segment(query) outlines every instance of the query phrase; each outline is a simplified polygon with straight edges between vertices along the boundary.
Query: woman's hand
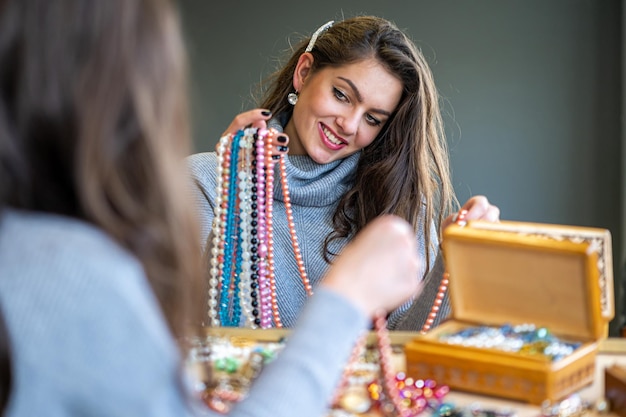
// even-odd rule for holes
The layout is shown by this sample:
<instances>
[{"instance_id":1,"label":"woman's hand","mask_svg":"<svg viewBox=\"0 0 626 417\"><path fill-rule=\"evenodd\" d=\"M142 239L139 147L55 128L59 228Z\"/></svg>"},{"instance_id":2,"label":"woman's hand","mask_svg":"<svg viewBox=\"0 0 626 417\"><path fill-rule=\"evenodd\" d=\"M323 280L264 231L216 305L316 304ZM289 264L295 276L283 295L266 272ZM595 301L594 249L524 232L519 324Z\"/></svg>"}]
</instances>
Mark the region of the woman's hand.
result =
<instances>
[{"instance_id":1,"label":"woman's hand","mask_svg":"<svg viewBox=\"0 0 626 417\"><path fill-rule=\"evenodd\" d=\"M461 208L460 212L464 212L464 217L466 221L473 220L484 220L494 222L499 222L500 211L498 207L491 204L485 196L472 196ZM453 214L444 219L442 226L442 230L448 226L456 221L457 214Z\"/></svg>"},{"instance_id":2,"label":"woman's hand","mask_svg":"<svg viewBox=\"0 0 626 417\"><path fill-rule=\"evenodd\" d=\"M396 216L384 215L374 220L357 234L354 240L349 243L334 262L321 285L342 295L372 318L380 309L389 312L421 291L418 274L420 264L414 231L407 222Z\"/></svg>"},{"instance_id":3,"label":"woman's hand","mask_svg":"<svg viewBox=\"0 0 626 417\"><path fill-rule=\"evenodd\" d=\"M269 110L261 109L254 109L237 115L223 134L223 136L234 134L239 130L252 127L252 128L267 129L267 121L271 118L272 114ZM276 160L279 156L288 152L288 144L289 140L288 136L282 133L277 134L272 136L274 153L273 151L272 155Z\"/></svg>"}]
</instances>

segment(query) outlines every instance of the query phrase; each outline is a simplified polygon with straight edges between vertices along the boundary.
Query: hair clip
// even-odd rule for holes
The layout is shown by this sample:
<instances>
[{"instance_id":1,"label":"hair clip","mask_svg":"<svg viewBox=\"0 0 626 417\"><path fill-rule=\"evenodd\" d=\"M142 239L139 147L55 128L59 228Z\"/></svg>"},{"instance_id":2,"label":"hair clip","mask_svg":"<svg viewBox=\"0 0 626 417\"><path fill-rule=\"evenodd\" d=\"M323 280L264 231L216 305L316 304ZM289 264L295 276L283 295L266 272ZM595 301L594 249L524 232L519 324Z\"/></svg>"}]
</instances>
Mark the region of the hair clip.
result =
<instances>
[{"instance_id":1,"label":"hair clip","mask_svg":"<svg viewBox=\"0 0 626 417\"><path fill-rule=\"evenodd\" d=\"M309 52L312 50L317 39L322 33L330 28L334 23L332 20L328 22L319 27L313 34L305 50L305 52Z\"/></svg>"}]
</instances>

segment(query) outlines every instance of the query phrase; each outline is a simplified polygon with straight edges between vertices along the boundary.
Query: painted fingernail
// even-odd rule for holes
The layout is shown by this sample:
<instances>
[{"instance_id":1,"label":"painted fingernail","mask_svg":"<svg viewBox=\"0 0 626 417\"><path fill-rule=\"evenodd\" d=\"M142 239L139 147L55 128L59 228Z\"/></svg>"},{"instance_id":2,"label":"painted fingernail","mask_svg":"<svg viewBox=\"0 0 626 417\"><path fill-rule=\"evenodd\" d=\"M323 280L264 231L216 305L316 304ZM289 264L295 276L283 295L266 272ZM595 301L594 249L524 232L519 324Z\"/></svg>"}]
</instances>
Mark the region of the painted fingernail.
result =
<instances>
[{"instance_id":1,"label":"painted fingernail","mask_svg":"<svg viewBox=\"0 0 626 417\"><path fill-rule=\"evenodd\" d=\"M286 146L279 146L278 149L280 152L286 152L288 151L288 147Z\"/></svg>"},{"instance_id":2,"label":"painted fingernail","mask_svg":"<svg viewBox=\"0 0 626 417\"><path fill-rule=\"evenodd\" d=\"M261 111L261 113L263 116L271 116L272 114L272 112L268 110L265 110Z\"/></svg>"},{"instance_id":3,"label":"painted fingernail","mask_svg":"<svg viewBox=\"0 0 626 417\"><path fill-rule=\"evenodd\" d=\"M273 154L272 159L276 160L280 159L280 155L274 155Z\"/></svg>"},{"instance_id":4,"label":"painted fingernail","mask_svg":"<svg viewBox=\"0 0 626 417\"><path fill-rule=\"evenodd\" d=\"M281 135L277 137L277 141L281 143L286 143L287 141L287 137L282 135Z\"/></svg>"}]
</instances>

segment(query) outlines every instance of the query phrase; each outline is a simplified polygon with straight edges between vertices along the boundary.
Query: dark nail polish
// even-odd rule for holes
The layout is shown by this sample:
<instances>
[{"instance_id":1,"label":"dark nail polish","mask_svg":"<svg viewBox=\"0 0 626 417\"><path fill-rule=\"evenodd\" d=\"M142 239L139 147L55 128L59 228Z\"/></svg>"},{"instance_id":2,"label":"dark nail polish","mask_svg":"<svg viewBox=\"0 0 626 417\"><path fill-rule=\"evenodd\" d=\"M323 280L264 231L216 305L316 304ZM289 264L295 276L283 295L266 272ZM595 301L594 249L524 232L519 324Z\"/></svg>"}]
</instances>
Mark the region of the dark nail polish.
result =
<instances>
[{"instance_id":1,"label":"dark nail polish","mask_svg":"<svg viewBox=\"0 0 626 417\"><path fill-rule=\"evenodd\" d=\"M273 154L272 159L276 160L280 159L281 156L279 155L274 155Z\"/></svg>"},{"instance_id":2,"label":"dark nail polish","mask_svg":"<svg viewBox=\"0 0 626 417\"><path fill-rule=\"evenodd\" d=\"M279 146L278 149L280 152L286 152L288 151L288 147L286 146Z\"/></svg>"},{"instance_id":3,"label":"dark nail polish","mask_svg":"<svg viewBox=\"0 0 626 417\"><path fill-rule=\"evenodd\" d=\"M272 114L272 112L268 110L264 110L260 113L264 116L271 116Z\"/></svg>"},{"instance_id":4,"label":"dark nail polish","mask_svg":"<svg viewBox=\"0 0 626 417\"><path fill-rule=\"evenodd\" d=\"M282 135L281 135L277 137L277 141L281 143L286 143L287 141L287 137Z\"/></svg>"}]
</instances>

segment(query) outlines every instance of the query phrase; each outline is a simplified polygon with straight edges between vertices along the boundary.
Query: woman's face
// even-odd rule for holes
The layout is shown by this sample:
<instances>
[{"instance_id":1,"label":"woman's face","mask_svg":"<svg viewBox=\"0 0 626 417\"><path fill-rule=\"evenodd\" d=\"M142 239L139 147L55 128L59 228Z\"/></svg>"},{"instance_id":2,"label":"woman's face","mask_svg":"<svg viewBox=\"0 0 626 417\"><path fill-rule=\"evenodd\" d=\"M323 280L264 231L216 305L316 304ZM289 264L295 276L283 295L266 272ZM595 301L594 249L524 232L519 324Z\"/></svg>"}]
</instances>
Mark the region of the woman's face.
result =
<instances>
[{"instance_id":1,"label":"woman's face","mask_svg":"<svg viewBox=\"0 0 626 417\"><path fill-rule=\"evenodd\" d=\"M401 97L403 87L401 81L392 74L373 58L338 67L327 67L313 74L309 71L314 57L306 52L300 58L294 74L294 87L299 93L298 101L294 108L293 115L285 128L285 133L289 135L289 154L307 154L318 163L323 164L344 158L362 149L372 143L398 105Z\"/></svg>"}]
</instances>

